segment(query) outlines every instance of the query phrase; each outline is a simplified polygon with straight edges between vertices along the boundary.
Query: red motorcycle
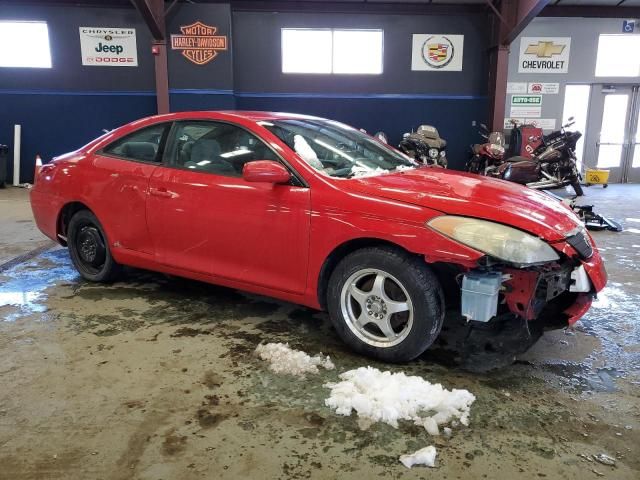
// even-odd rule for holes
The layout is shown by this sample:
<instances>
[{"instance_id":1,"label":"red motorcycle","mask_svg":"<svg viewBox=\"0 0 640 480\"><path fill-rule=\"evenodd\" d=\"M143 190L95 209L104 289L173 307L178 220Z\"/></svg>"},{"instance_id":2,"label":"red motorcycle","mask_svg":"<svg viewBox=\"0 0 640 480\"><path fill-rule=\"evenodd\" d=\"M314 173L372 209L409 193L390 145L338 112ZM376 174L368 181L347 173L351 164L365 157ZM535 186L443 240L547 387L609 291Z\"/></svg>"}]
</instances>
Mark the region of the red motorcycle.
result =
<instances>
[{"instance_id":1,"label":"red motorcycle","mask_svg":"<svg viewBox=\"0 0 640 480\"><path fill-rule=\"evenodd\" d=\"M481 129L479 133L487 142L480 144L475 144L471 146L471 155L469 160L466 165L466 170L470 172L486 176L497 176L498 167L504 163L505 149L505 139L503 133L499 132L490 132L486 125L480 124Z\"/></svg>"},{"instance_id":2,"label":"red motorcycle","mask_svg":"<svg viewBox=\"0 0 640 480\"><path fill-rule=\"evenodd\" d=\"M480 134L487 139L487 143L472 145L472 156L467 163L466 169L470 172L503 179L524 185L534 189L543 190L572 186L577 196L581 196L583 192L580 183L580 175L577 169L575 152L576 144L582 134L577 131L566 131L574 123L571 117L568 122L558 130L544 136L539 128L532 129L541 132L536 135L529 135L532 126L520 126L514 123L511 135L511 142L509 154L505 154L503 133L497 132L488 133L487 127L483 124Z\"/></svg>"}]
</instances>

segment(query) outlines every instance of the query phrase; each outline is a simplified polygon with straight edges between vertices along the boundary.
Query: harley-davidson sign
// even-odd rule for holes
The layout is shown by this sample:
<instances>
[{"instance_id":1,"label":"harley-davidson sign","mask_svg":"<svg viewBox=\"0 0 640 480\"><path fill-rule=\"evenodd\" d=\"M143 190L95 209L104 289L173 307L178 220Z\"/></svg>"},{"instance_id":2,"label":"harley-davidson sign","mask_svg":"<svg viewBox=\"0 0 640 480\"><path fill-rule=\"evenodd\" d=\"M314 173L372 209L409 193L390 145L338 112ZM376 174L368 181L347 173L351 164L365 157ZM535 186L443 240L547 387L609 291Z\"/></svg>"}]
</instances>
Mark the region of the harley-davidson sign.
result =
<instances>
[{"instance_id":1,"label":"harley-davidson sign","mask_svg":"<svg viewBox=\"0 0 640 480\"><path fill-rule=\"evenodd\" d=\"M181 50L182 55L192 62L198 65L203 65L214 59L219 51L227 50L227 36L215 35L217 28L205 24L199 21L189 25L180 27L182 34L171 35L171 48L174 50Z\"/></svg>"}]
</instances>

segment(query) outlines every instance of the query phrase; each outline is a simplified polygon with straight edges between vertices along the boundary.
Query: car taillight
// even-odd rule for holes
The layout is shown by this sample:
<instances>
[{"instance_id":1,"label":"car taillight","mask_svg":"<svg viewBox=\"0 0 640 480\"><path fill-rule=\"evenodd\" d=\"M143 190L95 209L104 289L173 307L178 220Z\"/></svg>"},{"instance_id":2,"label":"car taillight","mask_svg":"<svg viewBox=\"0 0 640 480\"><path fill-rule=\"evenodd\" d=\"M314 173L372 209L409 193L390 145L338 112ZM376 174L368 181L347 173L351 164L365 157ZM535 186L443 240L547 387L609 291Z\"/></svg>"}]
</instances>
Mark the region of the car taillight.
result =
<instances>
[{"instance_id":1,"label":"car taillight","mask_svg":"<svg viewBox=\"0 0 640 480\"><path fill-rule=\"evenodd\" d=\"M39 167L36 166L34 177L33 185L36 184L39 177L43 178L45 180L50 180L55 172L55 164L46 164Z\"/></svg>"},{"instance_id":2,"label":"car taillight","mask_svg":"<svg viewBox=\"0 0 640 480\"><path fill-rule=\"evenodd\" d=\"M34 182L33 180L34 186L35 184L39 175L43 165L42 160L39 154L37 154L35 160Z\"/></svg>"}]
</instances>

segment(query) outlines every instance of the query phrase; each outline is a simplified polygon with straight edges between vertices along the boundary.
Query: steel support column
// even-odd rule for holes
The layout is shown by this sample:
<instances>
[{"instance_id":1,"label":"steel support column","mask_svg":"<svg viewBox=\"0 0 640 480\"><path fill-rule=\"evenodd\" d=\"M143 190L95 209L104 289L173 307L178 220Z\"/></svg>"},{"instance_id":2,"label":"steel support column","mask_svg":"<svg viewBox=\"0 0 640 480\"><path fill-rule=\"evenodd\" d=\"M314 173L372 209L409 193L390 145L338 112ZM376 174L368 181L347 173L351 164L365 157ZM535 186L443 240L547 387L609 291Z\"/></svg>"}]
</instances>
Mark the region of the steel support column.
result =
<instances>
[{"instance_id":1,"label":"steel support column","mask_svg":"<svg viewBox=\"0 0 640 480\"><path fill-rule=\"evenodd\" d=\"M508 70L509 50L509 46L503 45L497 45L490 53L489 97L490 99L490 114L489 118L491 131L502 131L504 125Z\"/></svg>"},{"instance_id":2,"label":"steel support column","mask_svg":"<svg viewBox=\"0 0 640 480\"><path fill-rule=\"evenodd\" d=\"M510 45L531 21L547 4L550 0L501 0L499 9L495 6L492 0L487 0L488 6L495 12L492 21L492 39L489 54L489 94L490 108L489 117L490 127L495 131L503 130L504 121Z\"/></svg>"},{"instance_id":3,"label":"steel support column","mask_svg":"<svg viewBox=\"0 0 640 480\"><path fill-rule=\"evenodd\" d=\"M164 0L131 0L145 21L154 39L152 43L154 52L155 68L155 77L157 104L157 114L169 113L168 61L167 58L166 35L166 20Z\"/></svg>"},{"instance_id":4,"label":"steel support column","mask_svg":"<svg viewBox=\"0 0 640 480\"><path fill-rule=\"evenodd\" d=\"M155 76L157 105L157 113L160 114L169 113L170 109L169 98L168 69L167 49L166 40L159 41L157 40L152 43L157 50L157 54L155 54Z\"/></svg>"}]
</instances>

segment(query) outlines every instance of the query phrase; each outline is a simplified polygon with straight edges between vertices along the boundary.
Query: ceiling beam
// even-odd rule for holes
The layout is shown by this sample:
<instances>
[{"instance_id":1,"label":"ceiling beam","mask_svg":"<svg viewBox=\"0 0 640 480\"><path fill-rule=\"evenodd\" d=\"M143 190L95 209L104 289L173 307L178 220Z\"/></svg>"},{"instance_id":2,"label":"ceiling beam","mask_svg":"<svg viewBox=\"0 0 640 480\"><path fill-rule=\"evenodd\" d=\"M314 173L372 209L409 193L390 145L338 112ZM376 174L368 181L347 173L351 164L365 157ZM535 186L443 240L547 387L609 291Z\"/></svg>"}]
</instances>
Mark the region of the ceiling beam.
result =
<instances>
[{"instance_id":1,"label":"ceiling beam","mask_svg":"<svg viewBox=\"0 0 640 480\"><path fill-rule=\"evenodd\" d=\"M248 11L259 12L263 11L274 12L295 12L299 13L310 12L315 13L319 12L328 13L356 13L399 14L451 15L475 13L486 13L486 7L481 4L459 5L424 3L408 3L353 1L344 2L327 0L303 1L267 1L245 0L211 0L215 3L230 3L232 11Z\"/></svg>"},{"instance_id":2,"label":"ceiling beam","mask_svg":"<svg viewBox=\"0 0 640 480\"><path fill-rule=\"evenodd\" d=\"M517 12L516 21L509 31L506 36L502 38L502 43L507 45L512 43L516 38L537 15L546 7L550 0L522 0L517 3Z\"/></svg>"},{"instance_id":3,"label":"ceiling beam","mask_svg":"<svg viewBox=\"0 0 640 480\"><path fill-rule=\"evenodd\" d=\"M152 35L155 40L164 40L166 35L164 12L164 0L130 0L139 12L147 25Z\"/></svg>"},{"instance_id":4,"label":"ceiling beam","mask_svg":"<svg viewBox=\"0 0 640 480\"><path fill-rule=\"evenodd\" d=\"M596 18L618 18L623 19L636 18L640 18L640 7L622 6L566 6L557 4L546 6L539 14L540 17L573 17Z\"/></svg>"}]
</instances>

